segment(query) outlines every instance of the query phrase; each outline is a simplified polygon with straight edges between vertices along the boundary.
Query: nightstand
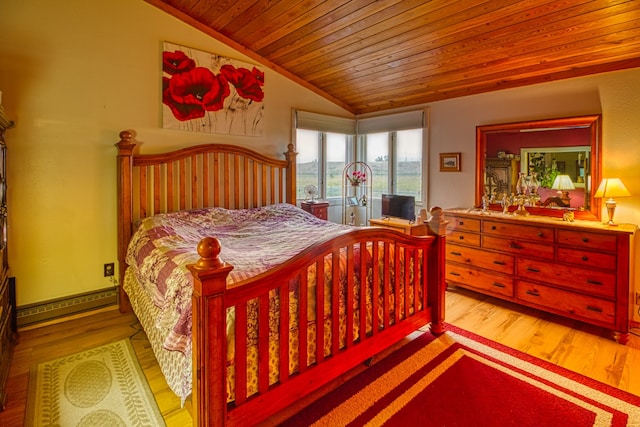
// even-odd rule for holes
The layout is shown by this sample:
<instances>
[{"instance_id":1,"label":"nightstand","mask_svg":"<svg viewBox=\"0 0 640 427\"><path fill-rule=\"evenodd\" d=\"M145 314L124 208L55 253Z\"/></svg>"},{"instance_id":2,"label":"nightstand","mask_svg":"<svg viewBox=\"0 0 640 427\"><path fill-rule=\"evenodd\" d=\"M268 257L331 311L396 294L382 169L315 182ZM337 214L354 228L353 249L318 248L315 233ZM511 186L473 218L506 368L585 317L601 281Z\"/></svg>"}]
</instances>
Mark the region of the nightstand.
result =
<instances>
[{"instance_id":1,"label":"nightstand","mask_svg":"<svg viewBox=\"0 0 640 427\"><path fill-rule=\"evenodd\" d=\"M405 219L389 217L385 218L371 219L369 222L371 226L379 226L396 230L409 235L418 236L424 236L428 234L427 227L423 222L409 221Z\"/></svg>"},{"instance_id":2,"label":"nightstand","mask_svg":"<svg viewBox=\"0 0 640 427\"><path fill-rule=\"evenodd\" d=\"M310 213L320 219L328 220L328 212L329 202L323 201L307 202L309 201L301 201L301 208L305 211Z\"/></svg>"}]
</instances>

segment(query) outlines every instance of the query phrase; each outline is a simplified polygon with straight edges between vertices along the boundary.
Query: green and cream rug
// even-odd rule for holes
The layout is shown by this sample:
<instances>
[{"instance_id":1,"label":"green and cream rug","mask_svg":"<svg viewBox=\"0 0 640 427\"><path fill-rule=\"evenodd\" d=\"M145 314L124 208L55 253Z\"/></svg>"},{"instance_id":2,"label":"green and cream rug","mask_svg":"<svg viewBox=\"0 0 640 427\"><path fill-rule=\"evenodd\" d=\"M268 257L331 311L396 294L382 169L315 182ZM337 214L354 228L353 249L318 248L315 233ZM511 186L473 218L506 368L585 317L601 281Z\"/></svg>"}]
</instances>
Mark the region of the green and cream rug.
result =
<instances>
[{"instance_id":1,"label":"green and cream rug","mask_svg":"<svg viewBox=\"0 0 640 427\"><path fill-rule=\"evenodd\" d=\"M26 426L161 426L165 424L129 340L125 339L120 341L39 364L31 370L26 419Z\"/></svg>"}]
</instances>

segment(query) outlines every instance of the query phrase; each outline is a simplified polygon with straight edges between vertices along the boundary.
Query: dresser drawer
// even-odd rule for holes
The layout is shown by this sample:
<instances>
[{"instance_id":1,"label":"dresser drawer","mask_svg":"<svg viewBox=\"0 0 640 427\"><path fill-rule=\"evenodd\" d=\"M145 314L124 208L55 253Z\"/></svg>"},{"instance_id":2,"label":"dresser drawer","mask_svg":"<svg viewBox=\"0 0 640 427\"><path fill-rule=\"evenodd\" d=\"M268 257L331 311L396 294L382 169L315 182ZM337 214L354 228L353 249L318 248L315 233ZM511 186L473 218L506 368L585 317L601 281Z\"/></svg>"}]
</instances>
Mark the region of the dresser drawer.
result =
<instances>
[{"instance_id":1,"label":"dresser drawer","mask_svg":"<svg viewBox=\"0 0 640 427\"><path fill-rule=\"evenodd\" d=\"M480 232L480 219L472 219L464 217L460 217L447 215L447 219L449 223L446 228L465 231L471 231Z\"/></svg>"},{"instance_id":2,"label":"dresser drawer","mask_svg":"<svg viewBox=\"0 0 640 427\"><path fill-rule=\"evenodd\" d=\"M593 320L611 325L615 325L615 303L590 296L582 295L563 290L542 285L535 284L523 281L518 281L517 286L517 299L532 304L544 307L559 313L589 320Z\"/></svg>"},{"instance_id":3,"label":"dresser drawer","mask_svg":"<svg viewBox=\"0 0 640 427\"><path fill-rule=\"evenodd\" d=\"M470 233L462 231L454 230L448 230L446 238L447 238L447 243L450 242L458 244L462 244L471 246L480 247L480 235L478 234Z\"/></svg>"},{"instance_id":4,"label":"dresser drawer","mask_svg":"<svg viewBox=\"0 0 640 427\"><path fill-rule=\"evenodd\" d=\"M616 277L614 273L609 273L601 271L548 263L524 258L518 258L516 265L516 273L519 278L552 284L565 288L574 289L584 293L600 296L614 298L616 286Z\"/></svg>"},{"instance_id":5,"label":"dresser drawer","mask_svg":"<svg viewBox=\"0 0 640 427\"><path fill-rule=\"evenodd\" d=\"M510 275L514 275L514 257L510 255L506 254L491 252L458 245L447 244L446 249L446 260L452 262L488 269Z\"/></svg>"},{"instance_id":6,"label":"dresser drawer","mask_svg":"<svg viewBox=\"0 0 640 427\"><path fill-rule=\"evenodd\" d=\"M554 242L554 228L521 225L494 221L484 221L482 228L483 233L498 235L505 237L517 239L522 239L551 244Z\"/></svg>"},{"instance_id":7,"label":"dresser drawer","mask_svg":"<svg viewBox=\"0 0 640 427\"><path fill-rule=\"evenodd\" d=\"M603 251L615 252L617 247L617 237L614 235L607 235L580 231L558 230L558 240L557 238L558 244L575 246L588 249L595 249Z\"/></svg>"},{"instance_id":8,"label":"dresser drawer","mask_svg":"<svg viewBox=\"0 0 640 427\"><path fill-rule=\"evenodd\" d=\"M599 268L611 270L615 270L616 266L616 256L611 254L607 254L578 249L573 249L561 247L558 247L557 252L557 261L565 262L571 264L593 268Z\"/></svg>"},{"instance_id":9,"label":"dresser drawer","mask_svg":"<svg viewBox=\"0 0 640 427\"><path fill-rule=\"evenodd\" d=\"M496 273L488 273L481 270L470 267L459 266L447 263L445 280L449 282L456 283L467 288L478 290L484 293L488 292L492 294L513 298L514 294L514 289L512 277L503 276Z\"/></svg>"},{"instance_id":10,"label":"dresser drawer","mask_svg":"<svg viewBox=\"0 0 640 427\"><path fill-rule=\"evenodd\" d=\"M550 244L537 243L508 237L503 238L494 236L484 235L482 237L482 247L489 249L507 252L513 254L536 257L548 260L554 260L554 246Z\"/></svg>"}]
</instances>

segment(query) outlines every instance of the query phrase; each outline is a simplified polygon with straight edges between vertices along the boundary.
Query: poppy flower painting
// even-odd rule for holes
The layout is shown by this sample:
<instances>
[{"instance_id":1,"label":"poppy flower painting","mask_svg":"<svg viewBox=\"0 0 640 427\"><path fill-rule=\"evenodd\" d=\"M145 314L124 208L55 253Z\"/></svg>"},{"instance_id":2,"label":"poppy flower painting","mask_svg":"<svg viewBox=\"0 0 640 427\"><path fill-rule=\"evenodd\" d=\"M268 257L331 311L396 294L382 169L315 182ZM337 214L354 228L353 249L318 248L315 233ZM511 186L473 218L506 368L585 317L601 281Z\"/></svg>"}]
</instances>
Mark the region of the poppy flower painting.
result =
<instances>
[{"instance_id":1,"label":"poppy flower painting","mask_svg":"<svg viewBox=\"0 0 640 427\"><path fill-rule=\"evenodd\" d=\"M253 65L218 55L170 43L165 41L163 45L162 62L163 76L162 80L163 128L202 132L252 136L262 136L264 131L264 71Z\"/></svg>"}]
</instances>

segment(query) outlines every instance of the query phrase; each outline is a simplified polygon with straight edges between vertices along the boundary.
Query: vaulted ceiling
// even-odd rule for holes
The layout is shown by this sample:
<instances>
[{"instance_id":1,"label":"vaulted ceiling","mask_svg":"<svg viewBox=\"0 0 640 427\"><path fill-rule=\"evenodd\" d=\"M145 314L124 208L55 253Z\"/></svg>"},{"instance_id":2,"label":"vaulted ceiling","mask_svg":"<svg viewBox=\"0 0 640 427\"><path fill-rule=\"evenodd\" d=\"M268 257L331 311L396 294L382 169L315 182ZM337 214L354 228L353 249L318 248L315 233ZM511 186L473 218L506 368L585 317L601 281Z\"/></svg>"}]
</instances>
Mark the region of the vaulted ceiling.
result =
<instances>
[{"instance_id":1,"label":"vaulted ceiling","mask_svg":"<svg viewBox=\"0 0 640 427\"><path fill-rule=\"evenodd\" d=\"M640 67L640 0L460 0L203 0L145 0L155 6L238 50L263 65L273 69L356 114L368 113L422 104L455 97L622 69Z\"/></svg>"}]
</instances>

